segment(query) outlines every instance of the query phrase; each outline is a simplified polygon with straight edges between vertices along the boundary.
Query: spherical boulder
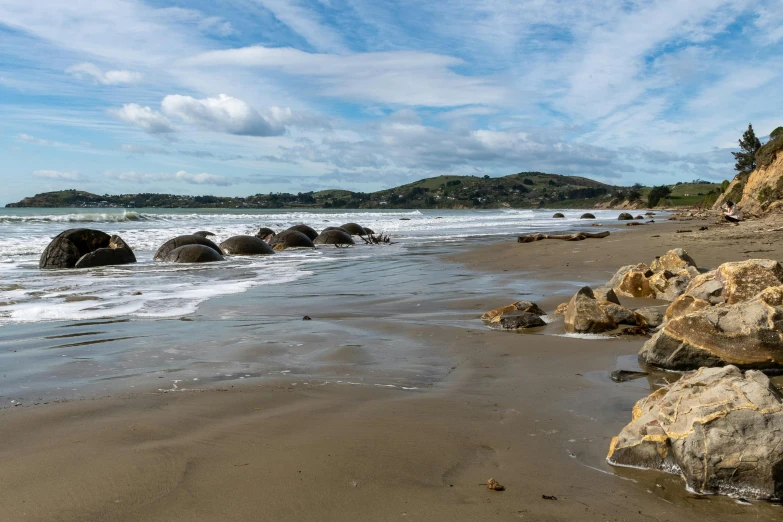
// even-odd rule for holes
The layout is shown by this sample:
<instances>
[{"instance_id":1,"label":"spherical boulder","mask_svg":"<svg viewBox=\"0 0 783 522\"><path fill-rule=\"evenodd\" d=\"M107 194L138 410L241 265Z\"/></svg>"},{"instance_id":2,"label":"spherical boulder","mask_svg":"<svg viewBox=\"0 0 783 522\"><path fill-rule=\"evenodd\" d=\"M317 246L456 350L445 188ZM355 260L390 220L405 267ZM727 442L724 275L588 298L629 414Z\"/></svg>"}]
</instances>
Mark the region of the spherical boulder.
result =
<instances>
[{"instance_id":1,"label":"spherical boulder","mask_svg":"<svg viewBox=\"0 0 783 522\"><path fill-rule=\"evenodd\" d=\"M363 227L355 223L346 223L339 228L342 228L352 235L365 236L367 233Z\"/></svg>"},{"instance_id":2,"label":"spherical boulder","mask_svg":"<svg viewBox=\"0 0 783 522\"><path fill-rule=\"evenodd\" d=\"M629 213L623 212L618 216L618 220L632 220L634 219L632 215Z\"/></svg>"},{"instance_id":3,"label":"spherical boulder","mask_svg":"<svg viewBox=\"0 0 783 522\"><path fill-rule=\"evenodd\" d=\"M323 229L322 233L325 232L329 231L336 230L346 233L350 235L350 234L348 231L341 227L325 227L327 228Z\"/></svg>"},{"instance_id":4,"label":"spherical boulder","mask_svg":"<svg viewBox=\"0 0 783 522\"><path fill-rule=\"evenodd\" d=\"M596 219L595 215L594 215L591 213L585 213L580 216L580 219Z\"/></svg>"},{"instance_id":5,"label":"spherical boulder","mask_svg":"<svg viewBox=\"0 0 783 522\"><path fill-rule=\"evenodd\" d=\"M319 235L317 231L311 227L307 225L303 224L299 224L291 227L287 230L294 230L302 233L308 237L311 241L315 239Z\"/></svg>"},{"instance_id":6,"label":"spherical boulder","mask_svg":"<svg viewBox=\"0 0 783 522\"><path fill-rule=\"evenodd\" d=\"M104 248L97 249L82 256L76 263L74 268L89 268L101 266L118 265L136 263L136 258L132 250L119 236L113 235L110 239L109 244Z\"/></svg>"},{"instance_id":7,"label":"spherical boulder","mask_svg":"<svg viewBox=\"0 0 783 522\"><path fill-rule=\"evenodd\" d=\"M254 236L244 235L238 235L230 238L221 243L220 247L225 254L234 255L268 255L276 253L264 240Z\"/></svg>"},{"instance_id":8,"label":"spherical boulder","mask_svg":"<svg viewBox=\"0 0 783 522\"><path fill-rule=\"evenodd\" d=\"M162 260L166 262L179 263L202 263L222 261L224 260L223 256L214 249L202 244L194 244L181 246L169 251Z\"/></svg>"},{"instance_id":9,"label":"spherical boulder","mask_svg":"<svg viewBox=\"0 0 783 522\"><path fill-rule=\"evenodd\" d=\"M208 239L194 235L182 235L169 240L162 245L157 251L154 256L153 259L157 261L164 260L170 252L178 248L186 245L197 244L211 248L222 256L223 252L217 245Z\"/></svg>"},{"instance_id":10,"label":"spherical boulder","mask_svg":"<svg viewBox=\"0 0 783 522\"><path fill-rule=\"evenodd\" d=\"M206 238L209 236L213 236L217 235L213 233L208 231L198 231L193 233L194 236L198 236L201 237Z\"/></svg>"},{"instance_id":11,"label":"spherical boulder","mask_svg":"<svg viewBox=\"0 0 783 522\"><path fill-rule=\"evenodd\" d=\"M83 262L81 268L111 264L120 264L131 263L136 261L132 251L119 236L111 236L98 230L80 228L66 230L55 237L42 253L39 263L39 268L44 269L75 268L78 262L85 256L97 250L110 249L121 249L115 253L104 252L88 258Z\"/></svg>"},{"instance_id":12,"label":"spherical boulder","mask_svg":"<svg viewBox=\"0 0 783 522\"><path fill-rule=\"evenodd\" d=\"M355 243L350 234L342 230L336 229L332 230L327 230L323 232L318 236L317 236L313 242L315 244L347 245L354 245Z\"/></svg>"},{"instance_id":13,"label":"spherical boulder","mask_svg":"<svg viewBox=\"0 0 783 522\"><path fill-rule=\"evenodd\" d=\"M371 235L375 234L375 232L371 229L367 227L363 227L365 231L366 234Z\"/></svg>"},{"instance_id":14,"label":"spherical boulder","mask_svg":"<svg viewBox=\"0 0 783 522\"><path fill-rule=\"evenodd\" d=\"M286 230L274 236L269 244L274 250L281 250L289 248L314 248L314 244L310 238L301 232L294 230Z\"/></svg>"},{"instance_id":15,"label":"spherical boulder","mask_svg":"<svg viewBox=\"0 0 783 522\"><path fill-rule=\"evenodd\" d=\"M261 227L255 236L267 242L276 235L275 231L273 229L265 227Z\"/></svg>"},{"instance_id":16,"label":"spherical boulder","mask_svg":"<svg viewBox=\"0 0 783 522\"><path fill-rule=\"evenodd\" d=\"M565 215L561 213L558 212L553 215L552 218L565 218Z\"/></svg>"}]
</instances>

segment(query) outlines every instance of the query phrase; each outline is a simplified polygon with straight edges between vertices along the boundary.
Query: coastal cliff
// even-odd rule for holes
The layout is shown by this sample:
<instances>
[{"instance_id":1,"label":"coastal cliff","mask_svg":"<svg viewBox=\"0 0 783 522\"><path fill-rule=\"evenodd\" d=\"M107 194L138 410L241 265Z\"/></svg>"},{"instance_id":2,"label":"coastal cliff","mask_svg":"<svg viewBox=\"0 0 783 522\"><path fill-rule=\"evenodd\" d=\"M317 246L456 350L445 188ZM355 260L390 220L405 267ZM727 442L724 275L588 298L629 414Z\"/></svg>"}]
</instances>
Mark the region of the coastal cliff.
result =
<instances>
[{"instance_id":1,"label":"coastal cliff","mask_svg":"<svg viewBox=\"0 0 783 522\"><path fill-rule=\"evenodd\" d=\"M717 210L727 201L733 201L738 204L746 216L758 217L771 212L778 212L783 210L783 137L771 141L759 149L756 155L757 168L749 174L739 174L728 186L724 192L716 201L713 208Z\"/></svg>"}]
</instances>

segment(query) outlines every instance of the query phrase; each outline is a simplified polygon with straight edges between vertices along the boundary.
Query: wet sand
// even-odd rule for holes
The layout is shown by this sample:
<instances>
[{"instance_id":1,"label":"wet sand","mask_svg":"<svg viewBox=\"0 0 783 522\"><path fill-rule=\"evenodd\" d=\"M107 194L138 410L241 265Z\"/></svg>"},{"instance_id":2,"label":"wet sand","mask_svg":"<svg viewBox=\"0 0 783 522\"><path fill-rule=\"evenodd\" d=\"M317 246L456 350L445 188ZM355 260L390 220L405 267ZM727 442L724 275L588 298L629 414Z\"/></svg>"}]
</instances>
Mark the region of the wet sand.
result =
<instances>
[{"instance_id":1,"label":"wet sand","mask_svg":"<svg viewBox=\"0 0 783 522\"><path fill-rule=\"evenodd\" d=\"M425 310L450 309L463 324L439 325L411 316L407 322L369 322L366 330L379 337L393 334L427 342L437 354L449 357L453 364L445 376L415 391L367 385L349 375L342 382L291 378L261 384L232 382L210 391L141 393L2 410L0 419L0 520L440 520L733 520L778 520L783 508L757 501L745 506L732 499L689 495L678 477L660 473L610 468L604 461L610 438L629 420L633 402L650 392L646 382L613 383L607 374L638 351L642 339L585 340L530 333L488 331L477 319L478 313L520 298L514 291L514 279L534 277L545 281L544 308L550 310L580 284L603 282L621 265L645 261L680 245L703 267L712 268L725 261L755 257L783 258L779 232L762 233L766 228L711 227L708 233L676 234L676 229L698 229L678 222L640 227L604 239L578 242L492 243L451 256L448 260L487 278L486 296L461 296L457 287L450 299L426 303ZM504 492L489 491L484 484L493 477L507 488ZM334 357L354 358L352 354L339 352Z\"/></svg>"}]
</instances>

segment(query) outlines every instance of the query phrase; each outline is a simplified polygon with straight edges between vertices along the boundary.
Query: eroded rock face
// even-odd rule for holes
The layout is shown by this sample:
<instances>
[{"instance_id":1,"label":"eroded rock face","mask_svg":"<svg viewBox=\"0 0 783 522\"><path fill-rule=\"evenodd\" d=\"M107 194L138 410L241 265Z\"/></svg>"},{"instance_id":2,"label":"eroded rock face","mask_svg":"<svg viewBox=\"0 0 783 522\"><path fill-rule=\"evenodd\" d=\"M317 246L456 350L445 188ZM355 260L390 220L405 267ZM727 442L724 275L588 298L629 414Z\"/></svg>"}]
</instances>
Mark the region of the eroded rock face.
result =
<instances>
[{"instance_id":1,"label":"eroded rock face","mask_svg":"<svg viewBox=\"0 0 783 522\"><path fill-rule=\"evenodd\" d=\"M778 261L761 259L754 259L745 261L724 263L716 271L714 280L723 286L722 296L727 304L734 304L751 298L766 288L783 284L783 267Z\"/></svg>"},{"instance_id":2,"label":"eroded rock face","mask_svg":"<svg viewBox=\"0 0 783 522\"><path fill-rule=\"evenodd\" d=\"M356 223L347 223L339 227L345 230L352 235L363 236L367 234L364 228Z\"/></svg>"},{"instance_id":3,"label":"eroded rock face","mask_svg":"<svg viewBox=\"0 0 783 522\"><path fill-rule=\"evenodd\" d=\"M55 237L42 253L39 264L40 269L76 268L81 260L79 268L131 263L136 261L135 256L130 248L119 236L111 236L98 230L80 228L66 230ZM108 250L117 250L117 252L108 252ZM98 250L102 252L91 255Z\"/></svg>"},{"instance_id":4,"label":"eroded rock face","mask_svg":"<svg viewBox=\"0 0 783 522\"><path fill-rule=\"evenodd\" d=\"M201 263L223 261L223 256L214 249L202 244L193 243L178 247L168 252L162 260L166 262L181 263Z\"/></svg>"},{"instance_id":5,"label":"eroded rock face","mask_svg":"<svg viewBox=\"0 0 783 522\"><path fill-rule=\"evenodd\" d=\"M275 253L273 249L263 240L255 236L243 235L238 235L230 238L220 244L220 248L224 253L232 255L270 255Z\"/></svg>"},{"instance_id":6,"label":"eroded rock face","mask_svg":"<svg viewBox=\"0 0 783 522\"><path fill-rule=\"evenodd\" d=\"M114 235L110 237L109 244L104 248L97 249L82 256L76 263L74 268L89 268L101 266L118 265L136 263L136 258L132 250L119 236Z\"/></svg>"},{"instance_id":7,"label":"eroded rock face","mask_svg":"<svg viewBox=\"0 0 783 522\"><path fill-rule=\"evenodd\" d=\"M170 252L180 247L187 245L196 244L205 246L214 250L222 257L223 252L217 245L210 240L201 236L191 235L184 235L173 238L167 241L158 249L153 258L156 261L161 261L166 260L166 258Z\"/></svg>"},{"instance_id":8,"label":"eroded rock face","mask_svg":"<svg viewBox=\"0 0 783 522\"><path fill-rule=\"evenodd\" d=\"M637 402L633 409L632 420L611 443L607 461L613 465L653 469L682 475L690 489L701 494L717 493L756 499L775 500L783 496L783 403L780 396L763 373L751 370L743 374L735 365L719 368L702 368Z\"/></svg>"},{"instance_id":9,"label":"eroded rock face","mask_svg":"<svg viewBox=\"0 0 783 522\"><path fill-rule=\"evenodd\" d=\"M569 302L564 315L565 326L565 330L570 333L602 333L614 329L617 325L607 312L599 306L599 302L595 298L593 291L588 287L582 287L573 297Z\"/></svg>"},{"instance_id":10,"label":"eroded rock face","mask_svg":"<svg viewBox=\"0 0 783 522\"><path fill-rule=\"evenodd\" d=\"M692 258L682 249L674 249L654 260L650 266L643 263L636 265L628 265L620 268L608 283L607 286L614 289L617 294L621 296L640 298L654 298L663 300L672 301L684 293L694 278L699 277L699 272Z\"/></svg>"},{"instance_id":11,"label":"eroded rock face","mask_svg":"<svg viewBox=\"0 0 783 522\"><path fill-rule=\"evenodd\" d=\"M689 296L715 304L723 303L724 301L722 294L723 290L723 284L715 280L716 272L714 269L713 271L701 274L691 280L683 295Z\"/></svg>"},{"instance_id":12,"label":"eroded rock face","mask_svg":"<svg viewBox=\"0 0 783 522\"><path fill-rule=\"evenodd\" d=\"M695 261L681 248L677 248L669 251L664 255L655 259L649 267L655 272L659 272L665 270L673 271L681 268L696 267Z\"/></svg>"},{"instance_id":13,"label":"eroded rock face","mask_svg":"<svg viewBox=\"0 0 783 522\"><path fill-rule=\"evenodd\" d=\"M270 241L269 245L276 250L281 250L289 248L314 248L314 244L310 238L301 232L294 230L287 230L274 236Z\"/></svg>"},{"instance_id":14,"label":"eroded rock face","mask_svg":"<svg viewBox=\"0 0 783 522\"><path fill-rule=\"evenodd\" d=\"M615 325L631 325L635 326L639 324L639 321L634 312L620 305L606 301L597 300L598 305L612 320Z\"/></svg>"},{"instance_id":15,"label":"eroded rock face","mask_svg":"<svg viewBox=\"0 0 783 522\"><path fill-rule=\"evenodd\" d=\"M331 230L326 230L316 237L313 241L314 244L348 245L354 245L355 243L350 234L343 230L339 229L333 229Z\"/></svg>"},{"instance_id":16,"label":"eroded rock face","mask_svg":"<svg viewBox=\"0 0 783 522\"><path fill-rule=\"evenodd\" d=\"M304 224L300 224L291 227L287 230L294 230L302 233L308 237L311 241L315 239L320 234L316 230L309 226Z\"/></svg>"},{"instance_id":17,"label":"eroded rock face","mask_svg":"<svg viewBox=\"0 0 783 522\"><path fill-rule=\"evenodd\" d=\"M776 286L764 290L752 299L731 305L726 303L708 307L708 302L685 295L667 310L668 322L644 345L639 354L640 363L672 370L690 370L705 366L732 364L745 368L783 368L783 286Z\"/></svg>"}]
</instances>

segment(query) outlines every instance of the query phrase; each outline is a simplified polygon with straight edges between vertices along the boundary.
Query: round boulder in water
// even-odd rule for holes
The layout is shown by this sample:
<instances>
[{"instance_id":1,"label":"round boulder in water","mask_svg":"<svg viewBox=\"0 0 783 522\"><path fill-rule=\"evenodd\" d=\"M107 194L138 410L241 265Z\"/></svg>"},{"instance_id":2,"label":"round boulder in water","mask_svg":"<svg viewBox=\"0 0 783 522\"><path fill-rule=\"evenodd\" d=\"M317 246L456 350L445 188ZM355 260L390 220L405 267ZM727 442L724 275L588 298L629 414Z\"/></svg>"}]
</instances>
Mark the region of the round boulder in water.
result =
<instances>
[{"instance_id":1,"label":"round boulder in water","mask_svg":"<svg viewBox=\"0 0 783 522\"><path fill-rule=\"evenodd\" d=\"M579 219L596 219L596 217L591 213L585 213L579 217L581 218Z\"/></svg>"},{"instance_id":2,"label":"round boulder in water","mask_svg":"<svg viewBox=\"0 0 783 522\"><path fill-rule=\"evenodd\" d=\"M618 220L632 220L633 218L633 216L629 213L623 212L625 213L621 213L618 217Z\"/></svg>"},{"instance_id":3,"label":"round boulder in water","mask_svg":"<svg viewBox=\"0 0 783 522\"><path fill-rule=\"evenodd\" d=\"M344 245L354 245L355 243L352 238L351 235L343 230L335 229L333 230L326 230L319 235L313 242L317 244Z\"/></svg>"},{"instance_id":4,"label":"round boulder in water","mask_svg":"<svg viewBox=\"0 0 783 522\"><path fill-rule=\"evenodd\" d=\"M564 214L558 212L553 215L552 218L565 218Z\"/></svg>"},{"instance_id":5,"label":"round boulder in water","mask_svg":"<svg viewBox=\"0 0 783 522\"><path fill-rule=\"evenodd\" d=\"M217 245L210 240L197 235L182 235L169 240L160 247L155 254L153 259L157 261L164 260L170 252L180 247L193 244L203 245L216 251L220 255L222 256L223 252Z\"/></svg>"},{"instance_id":6,"label":"round boulder in water","mask_svg":"<svg viewBox=\"0 0 783 522\"><path fill-rule=\"evenodd\" d=\"M371 235L376 233L371 229L367 227L363 227L365 231L366 234Z\"/></svg>"},{"instance_id":7,"label":"round boulder in water","mask_svg":"<svg viewBox=\"0 0 783 522\"><path fill-rule=\"evenodd\" d=\"M202 244L188 244L176 248L168 252L162 260L166 262L179 263L203 263L220 261L224 260L223 256L214 249Z\"/></svg>"},{"instance_id":8,"label":"round boulder in water","mask_svg":"<svg viewBox=\"0 0 783 522\"><path fill-rule=\"evenodd\" d=\"M287 230L274 236L269 244L274 250L281 250L289 248L314 248L314 244L310 238L301 232L294 230Z\"/></svg>"},{"instance_id":9,"label":"round boulder in water","mask_svg":"<svg viewBox=\"0 0 783 522\"><path fill-rule=\"evenodd\" d=\"M230 238L220 244L220 247L224 253L232 255L268 255L276 253L264 240L254 236L244 235L238 235Z\"/></svg>"},{"instance_id":10,"label":"round boulder in water","mask_svg":"<svg viewBox=\"0 0 783 522\"><path fill-rule=\"evenodd\" d=\"M270 241L272 237L274 237L276 233L273 229L265 227L261 227L255 236L265 241Z\"/></svg>"},{"instance_id":11,"label":"round boulder in water","mask_svg":"<svg viewBox=\"0 0 783 522\"><path fill-rule=\"evenodd\" d=\"M311 227L307 225L303 224L299 224L291 227L287 230L292 230L300 232L307 236L311 241L315 239L319 235L317 231Z\"/></svg>"},{"instance_id":12,"label":"round boulder in water","mask_svg":"<svg viewBox=\"0 0 783 522\"><path fill-rule=\"evenodd\" d=\"M367 233L363 227L355 223L347 223L339 227L345 230L352 235L365 236Z\"/></svg>"},{"instance_id":13,"label":"round boulder in water","mask_svg":"<svg viewBox=\"0 0 783 522\"><path fill-rule=\"evenodd\" d=\"M75 268L82 258L98 250L121 249L115 253L103 252L94 256L90 256L85 260L80 268L113 264L122 264L131 263L136 261L132 251L119 236L111 236L99 230L81 228L66 230L55 237L42 253L39 263L39 268L44 269Z\"/></svg>"},{"instance_id":14,"label":"round boulder in water","mask_svg":"<svg viewBox=\"0 0 783 522\"><path fill-rule=\"evenodd\" d=\"M198 231L192 234L195 236L197 236L201 237L206 238L210 236L214 236L217 235L213 233L208 231Z\"/></svg>"}]
</instances>

